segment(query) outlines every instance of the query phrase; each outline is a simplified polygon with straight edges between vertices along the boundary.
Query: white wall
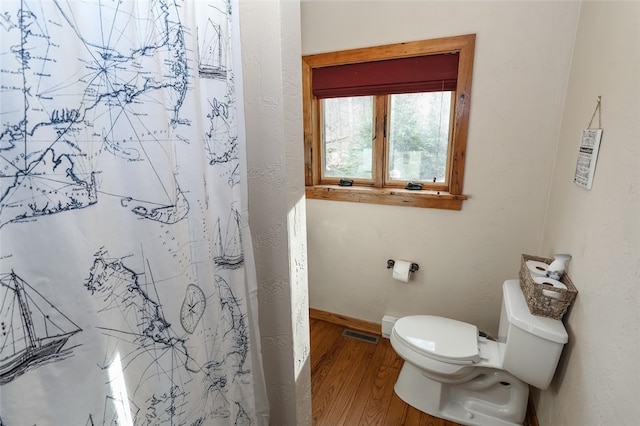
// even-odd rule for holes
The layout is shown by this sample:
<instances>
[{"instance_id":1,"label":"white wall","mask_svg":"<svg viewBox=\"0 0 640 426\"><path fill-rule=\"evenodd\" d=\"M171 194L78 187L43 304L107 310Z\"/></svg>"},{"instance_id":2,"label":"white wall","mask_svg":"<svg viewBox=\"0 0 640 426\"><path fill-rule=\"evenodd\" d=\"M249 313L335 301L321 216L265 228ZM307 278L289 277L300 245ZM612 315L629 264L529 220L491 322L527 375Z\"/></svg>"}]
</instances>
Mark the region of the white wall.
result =
<instances>
[{"instance_id":1,"label":"white wall","mask_svg":"<svg viewBox=\"0 0 640 426\"><path fill-rule=\"evenodd\" d=\"M302 1L302 53L309 54L471 33L477 34L464 193L472 197L463 204L462 212L316 200L307 200L309 279L310 304L314 308L376 322L385 314L400 316L419 313L442 315L474 323L487 332L496 333L500 307L502 281L517 276L521 253L548 255L552 252L540 252L544 215L550 186L571 54L580 8L577 2L555 2L325 1ZM418 262L420 269L408 285L394 281L386 267L386 259L403 259Z\"/></svg>"},{"instance_id":2,"label":"white wall","mask_svg":"<svg viewBox=\"0 0 640 426\"><path fill-rule=\"evenodd\" d=\"M640 45L640 2L585 2L582 7L563 118L542 247L542 252L567 252L573 255L569 271L579 293L566 322L571 336L551 389L540 396L537 411L541 425L637 425L640 418L638 395L640 388L640 225ZM572 184L580 133L592 117L597 96L602 96L602 119L603 135L593 186L589 192ZM593 126L599 123L596 115Z\"/></svg>"},{"instance_id":3,"label":"white wall","mask_svg":"<svg viewBox=\"0 0 640 426\"><path fill-rule=\"evenodd\" d=\"M247 142L249 197L249 220L254 244L258 282L259 321L262 343L265 377L273 425L310 425L311 405L310 384L306 247L303 164L301 82L300 11L299 1L275 0L264 1L240 0L240 15Z\"/></svg>"}]
</instances>

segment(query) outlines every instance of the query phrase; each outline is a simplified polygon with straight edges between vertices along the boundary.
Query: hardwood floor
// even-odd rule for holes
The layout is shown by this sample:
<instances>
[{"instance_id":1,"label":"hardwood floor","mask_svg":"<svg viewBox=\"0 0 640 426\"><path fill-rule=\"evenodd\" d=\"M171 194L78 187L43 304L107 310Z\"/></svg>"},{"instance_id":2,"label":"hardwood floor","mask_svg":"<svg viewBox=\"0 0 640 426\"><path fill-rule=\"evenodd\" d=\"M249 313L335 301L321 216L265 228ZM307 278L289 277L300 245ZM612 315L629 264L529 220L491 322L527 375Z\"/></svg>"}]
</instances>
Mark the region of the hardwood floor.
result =
<instances>
[{"instance_id":1,"label":"hardwood floor","mask_svg":"<svg viewBox=\"0 0 640 426\"><path fill-rule=\"evenodd\" d=\"M378 345L342 336L344 326L331 323L311 317L310 321L313 424L317 426L326 425L330 426L343 425L347 426L374 425L394 426L401 425L455 426L457 423L433 417L419 411L405 403L394 393L393 388L403 362L391 347L388 339L380 338Z\"/></svg>"}]
</instances>

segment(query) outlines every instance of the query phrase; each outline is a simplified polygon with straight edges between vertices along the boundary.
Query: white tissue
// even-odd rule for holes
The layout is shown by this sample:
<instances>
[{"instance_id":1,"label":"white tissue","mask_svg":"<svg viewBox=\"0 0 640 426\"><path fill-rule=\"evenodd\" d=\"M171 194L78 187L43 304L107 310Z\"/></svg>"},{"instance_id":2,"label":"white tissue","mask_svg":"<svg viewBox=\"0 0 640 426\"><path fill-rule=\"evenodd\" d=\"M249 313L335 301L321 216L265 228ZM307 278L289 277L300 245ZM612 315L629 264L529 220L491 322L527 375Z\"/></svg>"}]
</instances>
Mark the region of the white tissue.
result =
<instances>
[{"instance_id":1,"label":"white tissue","mask_svg":"<svg viewBox=\"0 0 640 426\"><path fill-rule=\"evenodd\" d=\"M549 265L543 262L531 260L527 260L526 265L532 277L546 277L547 269Z\"/></svg>"},{"instance_id":2,"label":"white tissue","mask_svg":"<svg viewBox=\"0 0 640 426\"><path fill-rule=\"evenodd\" d=\"M566 290L568 288L564 284L557 280L547 277L533 277L533 281L536 283ZM550 290L544 290L543 288L542 293L544 295L556 299L562 299L563 297L562 293Z\"/></svg>"},{"instance_id":3,"label":"white tissue","mask_svg":"<svg viewBox=\"0 0 640 426\"><path fill-rule=\"evenodd\" d=\"M409 281L411 262L399 260L396 260L393 267L393 279L401 281L405 283Z\"/></svg>"}]
</instances>

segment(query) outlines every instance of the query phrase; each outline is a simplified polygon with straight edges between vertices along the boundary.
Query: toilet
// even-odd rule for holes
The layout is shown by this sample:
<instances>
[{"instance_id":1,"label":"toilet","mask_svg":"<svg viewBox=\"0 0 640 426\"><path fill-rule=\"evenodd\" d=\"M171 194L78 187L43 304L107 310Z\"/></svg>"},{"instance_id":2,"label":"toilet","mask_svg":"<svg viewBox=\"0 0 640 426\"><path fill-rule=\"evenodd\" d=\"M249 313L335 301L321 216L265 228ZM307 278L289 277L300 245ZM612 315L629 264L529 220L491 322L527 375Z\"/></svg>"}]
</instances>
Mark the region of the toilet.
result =
<instances>
[{"instance_id":1,"label":"toilet","mask_svg":"<svg viewBox=\"0 0 640 426\"><path fill-rule=\"evenodd\" d=\"M544 389L548 387L554 375L561 352L569 337L562 321L540 316L535 316L530 313L518 280L506 280L503 285L503 299L497 341L483 336L474 325L448 318L425 315L416 315L399 318L395 323L390 336L391 345L399 356L405 360L394 388L397 395L408 404L425 413L467 425L482 425L491 426L521 425L525 417L528 401L529 385Z\"/></svg>"}]
</instances>

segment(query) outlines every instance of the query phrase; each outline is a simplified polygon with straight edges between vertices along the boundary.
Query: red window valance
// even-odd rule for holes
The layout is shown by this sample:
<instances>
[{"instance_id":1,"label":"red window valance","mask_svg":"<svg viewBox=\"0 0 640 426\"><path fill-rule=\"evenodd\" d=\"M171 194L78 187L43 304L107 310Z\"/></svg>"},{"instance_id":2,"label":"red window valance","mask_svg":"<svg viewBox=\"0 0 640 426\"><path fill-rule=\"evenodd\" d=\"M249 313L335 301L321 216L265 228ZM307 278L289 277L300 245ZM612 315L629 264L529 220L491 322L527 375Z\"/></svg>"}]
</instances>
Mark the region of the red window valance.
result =
<instances>
[{"instance_id":1,"label":"red window valance","mask_svg":"<svg viewBox=\"0 0 640 426\"><path fill-rule=\"evenodd\" d=\"M314 95L320 98L407 93L442 91L455 91L457 83L459 53L451 53L393 59L320 67L313 70L312 83L312 91Z\"/></svg>"}]
</instances>

